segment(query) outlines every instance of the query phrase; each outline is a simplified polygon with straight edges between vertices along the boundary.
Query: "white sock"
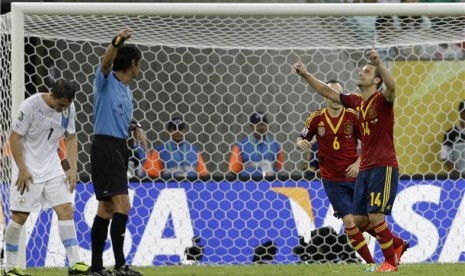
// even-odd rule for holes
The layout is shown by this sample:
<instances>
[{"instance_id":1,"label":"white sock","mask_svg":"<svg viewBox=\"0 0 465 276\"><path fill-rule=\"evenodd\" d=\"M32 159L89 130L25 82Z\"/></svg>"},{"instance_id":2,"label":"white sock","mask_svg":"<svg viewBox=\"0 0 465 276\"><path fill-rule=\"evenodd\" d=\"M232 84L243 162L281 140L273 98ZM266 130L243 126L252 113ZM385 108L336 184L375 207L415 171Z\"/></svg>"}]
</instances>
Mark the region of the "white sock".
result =
<instances>
[{"instance_id":1,"label":"white sock","mask_svg":"<svg viewBox=\"0 0 465 276\"><path fill-rule=\"evenodd\" d=\"M79 247L77 239L76 230L75 223L74 225L74 220L58 220L58 229L59 235L64 246L65 247L69 265L71 268L75 264L80 261Z\"/></svg>"},{"instance_id":2,"label":"white sock","mask_svg":"<svg viewBox=\"0 0 465 276\"><path fill-rule=\"evenodd\" d=\"M13 267L17 265L18 250L19 246L20 234L23 226L17 223L12 220L10 220L9 224L6 230L5 237L5 250L6 256L5 254L6 259L5 270L8 271L12 269Z\"/></svg>"}]
</instances>

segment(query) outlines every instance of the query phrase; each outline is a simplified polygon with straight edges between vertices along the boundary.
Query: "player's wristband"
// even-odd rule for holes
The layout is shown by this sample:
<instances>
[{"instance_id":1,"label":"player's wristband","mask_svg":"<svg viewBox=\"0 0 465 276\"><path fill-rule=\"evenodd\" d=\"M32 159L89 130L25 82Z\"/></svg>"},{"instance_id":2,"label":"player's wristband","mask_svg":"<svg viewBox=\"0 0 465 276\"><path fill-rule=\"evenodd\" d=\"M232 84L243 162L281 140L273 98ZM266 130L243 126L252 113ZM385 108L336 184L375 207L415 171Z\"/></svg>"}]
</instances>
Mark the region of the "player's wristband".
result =
<instances>
[{"instance_id":1,"label":"player's wristband","mask_svg":"<svg viewBox=\"0 0 465 276\"><path fill-rule=\"evenodd\" d=\"M63 159L61 162L61 165L64 171L66 172L71 168L70 165L69 161L67 159Z\"/></svg>"},{"instance_id":2,"label":"player's wristband","mask_svg":"<svg viewBox=\"0 0 465 276\"><path fill-rule=\"evenodd\" d=\"M120 47L124 43L125 39L124 37L118 35L114 37L111 42L112 46L116 48Z\"/></svg>"}]
</instances>

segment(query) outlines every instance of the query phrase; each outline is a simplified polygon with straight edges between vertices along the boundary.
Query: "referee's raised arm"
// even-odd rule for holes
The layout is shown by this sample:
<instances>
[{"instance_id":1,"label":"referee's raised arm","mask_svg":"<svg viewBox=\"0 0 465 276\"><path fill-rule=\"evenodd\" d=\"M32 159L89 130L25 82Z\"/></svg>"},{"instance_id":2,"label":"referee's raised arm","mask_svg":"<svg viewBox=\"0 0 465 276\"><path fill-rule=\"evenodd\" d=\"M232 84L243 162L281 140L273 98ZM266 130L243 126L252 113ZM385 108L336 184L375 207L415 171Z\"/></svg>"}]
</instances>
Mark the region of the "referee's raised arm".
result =
<instances>
[{"instance_id":1,"label":"referee's raised arm","mask_svg":"<svg viewBox=\"0 0 465 276\"><path fill-rule=\"evenodd\" d=\"M120 30L118 34L113 38L110 44L107 48L105 53L102 59L101 66L102 72L106 75L111 71L113 62L116 56L118 48L127 40L132 36L132 30L128 29L129 28L125 28L121 30Z\"/></svg>"}]
</instances>

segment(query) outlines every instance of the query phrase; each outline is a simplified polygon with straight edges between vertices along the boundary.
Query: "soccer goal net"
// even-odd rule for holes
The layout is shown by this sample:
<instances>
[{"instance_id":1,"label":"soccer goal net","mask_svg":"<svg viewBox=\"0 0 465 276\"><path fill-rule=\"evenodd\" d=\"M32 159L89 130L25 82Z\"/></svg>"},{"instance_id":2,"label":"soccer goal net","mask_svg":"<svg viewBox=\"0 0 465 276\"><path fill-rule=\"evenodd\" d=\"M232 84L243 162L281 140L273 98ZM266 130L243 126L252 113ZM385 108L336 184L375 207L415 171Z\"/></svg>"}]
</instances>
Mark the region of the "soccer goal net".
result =
<instances>
[{"instance_id":1,"label":"soccer goal net","mask_svg":"<svg viewBox=\"0 0 465 276\"><path fill-rule=\"evenodd\" d=\"M360 69L367 61L365 53L374 44L396 81L397 93L395 104L395 141L401 176L397 198L388 222L396 234L410 242L411 248L403 258L403 262L465 262L465 181L444 168L441 156L444 133L458 122L458 104L465 99L465 65L464 61L465 9L463 4L288 4L109 4L24 3L13 5L13 13L1 16L0 64L1 80L1 185L4 217L9 220L8 188L11 184L11 158L7 142L12 120L16 117L21 100L35 93L48 91L53 81L62 78L73 81L79 87L76 99L80 181L75 196L75 219L84 260L90 261L90 230L97 205L90 179L90 148L93 132L93 81L96 69L109 43L121 28L130 27L134 33L129 43L135 43L143 54L141 73L130 85L134 100L134 117L145 129L149 143L145 157L134 151L129 171L132 208L127 229L125 248L129 263L143 266L198 262L207 264L245 264L255 262L291 263L306 262L361 262L346 241L341 220L336 219L319 179L314 156L300 151L294 144L309 113L325 106L324 100L290 69L299 55L310 71L322 80L337 79L343 83L345 91L357 91L356 81ZM278 142L284 154L283 166L274 177L229 177L229 161L234 145L252 133L249 117L253 112L264 112L267 118L269 139L264 146L271 152L271 138ZM208 172L208 177L152 177L141 167L156 149L171 139L167 126L173 117L180 117L186 126L184 140L198 147ZM60 266L65 264L65 252L57 233L56 217L49 209L31 214L26 226L25 257L27 266ZM110 242L105 251L105 266L114 263ZM372 237L370 247L379 262L382 258L381 251ZM183 162L172 152L174 162Z\"/></svg>"}]
</instances>

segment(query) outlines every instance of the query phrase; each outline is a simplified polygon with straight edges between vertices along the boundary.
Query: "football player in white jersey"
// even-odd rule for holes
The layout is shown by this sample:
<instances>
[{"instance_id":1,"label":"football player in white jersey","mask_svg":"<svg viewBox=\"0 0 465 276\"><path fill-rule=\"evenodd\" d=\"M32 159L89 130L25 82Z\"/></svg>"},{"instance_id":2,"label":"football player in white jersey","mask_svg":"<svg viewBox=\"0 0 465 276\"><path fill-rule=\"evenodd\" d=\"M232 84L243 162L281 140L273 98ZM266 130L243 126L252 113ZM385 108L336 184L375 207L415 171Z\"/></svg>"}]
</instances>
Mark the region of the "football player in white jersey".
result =
<instances>
[{"instance_id":1,"label":"football player in white jersey","mask_svg":"<svg viewBox=\"0 0 465 276\"><path fill-rule=\"evenodd\" d=\"M10 145L11 153L14 159L12 173L12 182L10 186L10 208L12 216L5 234L6 263L4 275L28 275L17 266L17 257L20 232L30 213L42 207L52 207L57 214L59 235L66 250L69 266L68 275L87 275L89 267L80 260L79 248L73 216L74 212L72 195L77 181L77 144L75 128L75 107L73 103L76 91L72 84L65 80L59 80L54 83L50 92L34 94L25 100L21 105L19 113L12 126L10 137ZM65 137L66 152L69 165L66 172L62 166L57 151L59 139Z\"/></svg>"}]
</instances>

